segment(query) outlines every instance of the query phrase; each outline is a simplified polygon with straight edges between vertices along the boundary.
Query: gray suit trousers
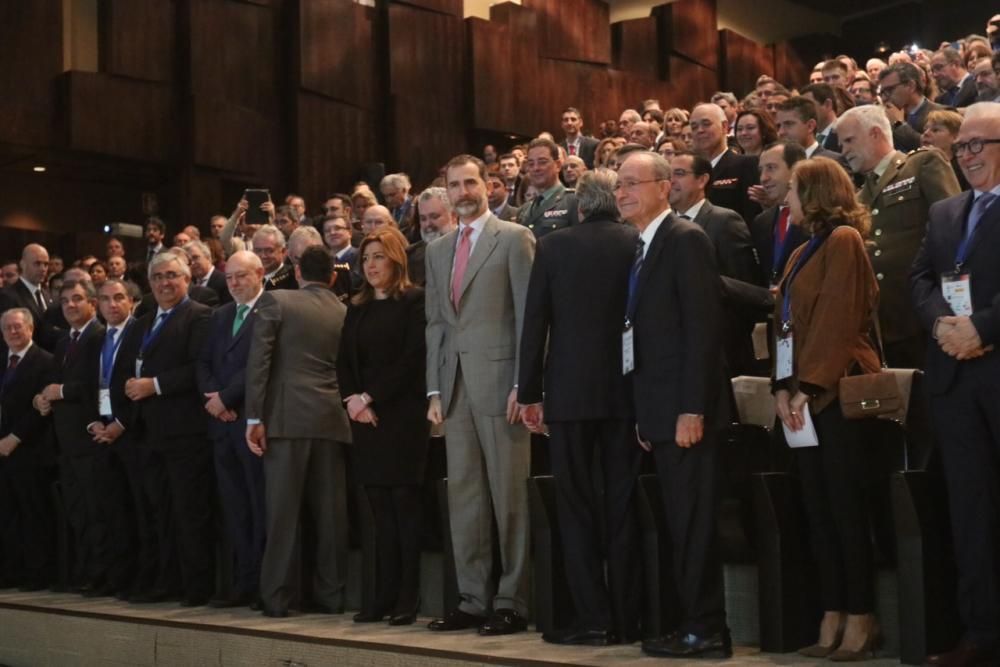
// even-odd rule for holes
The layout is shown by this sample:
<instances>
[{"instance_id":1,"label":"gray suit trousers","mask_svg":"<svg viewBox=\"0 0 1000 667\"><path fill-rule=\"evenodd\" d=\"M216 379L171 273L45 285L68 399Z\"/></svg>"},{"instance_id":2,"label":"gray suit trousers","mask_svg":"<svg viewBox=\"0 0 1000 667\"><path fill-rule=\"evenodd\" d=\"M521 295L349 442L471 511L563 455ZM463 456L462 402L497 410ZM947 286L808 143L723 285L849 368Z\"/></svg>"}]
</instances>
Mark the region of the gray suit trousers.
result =
<instances>
[{"instance_id":1,"label":"gray suit trousers","mask_svg":"<svg viewBox=\"0 0 1000 667\"><path fill-rule=\"evenodd\" d=\"M293 572L298 570L294 562L303 496L315 523L314 530L317 551L312 593L313 601L331 609L343 609L348 546L347 527L345 456L344 445L333 440L319 439L275 439L270 439L263 460L265 483L266 529L267 540L261 568L260 596L265 606L272 610L286 610L298 583L290 580Z\"/></svg>"},{"instance_id":2,"label":"gray suit trousers","mask_svg":"<svg viewBox=\"0 0 1000 667\"><path fill-rule=\"evenodd\" d=\"M470 402L464 378L459 371L451 405L445 421L450 526L461 602L458 608L468 613L484 616L491 609L513 609L527 616L527 572L529 549L529 523L526 481L530 473L530 436L523 425L509 425L504 416L488 416L476 412ZM492 522L495 513L498 530L502 572L495 597L492 588L493 553Z\"/></svg>"}]
</instances>

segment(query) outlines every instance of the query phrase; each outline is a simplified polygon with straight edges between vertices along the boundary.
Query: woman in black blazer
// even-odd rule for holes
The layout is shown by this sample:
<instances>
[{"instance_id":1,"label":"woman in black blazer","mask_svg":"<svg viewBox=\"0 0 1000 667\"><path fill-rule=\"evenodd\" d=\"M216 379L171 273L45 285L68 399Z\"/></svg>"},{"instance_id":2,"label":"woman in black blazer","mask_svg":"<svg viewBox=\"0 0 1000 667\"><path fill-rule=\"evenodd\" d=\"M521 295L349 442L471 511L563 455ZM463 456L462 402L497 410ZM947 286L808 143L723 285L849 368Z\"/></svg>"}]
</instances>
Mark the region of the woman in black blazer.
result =
<instances>
[{"instance_id":1,"label":"woman in black blazer","mask_svg":"<svg viewBox=\"0 0 1000 667\"><path fill-rule=\"evenodd\" d=\"M377 577L375 606L354 616L355 622L378 622L388 615L391 626L413 623L419 603L420 525L422 506L419 489L424 480L428 449L429 425L426 419L424 292L409 281L406 252L407 242L398 230L391 228L377 230L365 238L359 249L360 267L364 281L358 293L352 298L343 329L337 367L338 380L352 422L354 475L366 492L374 514L377 550Z\"/></svg>"}]
</instances>

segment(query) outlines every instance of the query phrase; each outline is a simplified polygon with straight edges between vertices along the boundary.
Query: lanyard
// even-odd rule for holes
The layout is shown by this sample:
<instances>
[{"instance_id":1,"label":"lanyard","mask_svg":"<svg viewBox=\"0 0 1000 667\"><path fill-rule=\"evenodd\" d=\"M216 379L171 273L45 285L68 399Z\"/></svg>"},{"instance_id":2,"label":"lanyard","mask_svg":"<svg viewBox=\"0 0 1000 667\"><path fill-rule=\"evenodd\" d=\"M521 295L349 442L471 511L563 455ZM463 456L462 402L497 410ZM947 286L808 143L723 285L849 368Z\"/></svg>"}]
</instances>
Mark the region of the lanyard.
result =
<instances>
[{"instance_id":1,"label":"lanyard","mask_svg":"<svg viewBox=\"0 0 1000 667\"><path fill-rule=\"evenodd\" d=\"M962 230L962 237L957 250L955 261L955 274L960 273L971 249L972 242L979 230L988 211L996 202L1000 197L1000 195L987 204L983 209L977 220L975 228L971 230L968 229L969 221L971 219L972 213L963 221ZM972 207L975 210L975 201Z\"/></svg>"},{"instance_id":2,"label":"lanyard","mask_svg":"<svg viewBox=\"0 0 1000 667\"><path fill-rule=\"evenodd\" d=\"M144 334L140 350L139 357L142 358L148 350L152 343L156 341L167 323L176 311L188 301L188 296L185 299L165 313L163 318L158 325L154 322L153 328Z\"/></svg>"},{"instance_id":3,"label":"lanyard","mask_svg":"<svg viewBox=\"0 0 1000 667\"><path fill-rule=\"evenodd\" d=\"M779 236L777 226L782 223L782 216L779 211L778 219L775 223L776 227L773 234L774 241L773 246L773 254L771 278L772 284L777 282L780 276L779 271L786 261L791 250L790 243L790 239L793 230L789 219L786 218L785 223L787 226L783 238Z\"/></svg>"},{"instance_id":4,"label":"lanyard","mask_svg":"<svg viewBox=\"0 0 1000 667\"><path fill-rule=\"evenodd\" d=\"M115 358L118 350L128 329L131 325L131 319L129 319L124 326L119 328L116 340L112 348L109 351L106 346L102 349L101 364L101 388L106 388L110 387L110 381Z\"/></svg>"},{"instance_id":5,"label":"lanyard","mask_svg":"<svg viewBox=\"0 0 1000 667\"><path fill-rule=\"evenodd\" d=\"M814 235L809 241L782 285L783 293L782 320L782 332L786 334L791 330L791 314L790 310L791 298L791 286L793 281L797 274L803 267L826 239L827 235Z\"/></svg>"}]
</instances>

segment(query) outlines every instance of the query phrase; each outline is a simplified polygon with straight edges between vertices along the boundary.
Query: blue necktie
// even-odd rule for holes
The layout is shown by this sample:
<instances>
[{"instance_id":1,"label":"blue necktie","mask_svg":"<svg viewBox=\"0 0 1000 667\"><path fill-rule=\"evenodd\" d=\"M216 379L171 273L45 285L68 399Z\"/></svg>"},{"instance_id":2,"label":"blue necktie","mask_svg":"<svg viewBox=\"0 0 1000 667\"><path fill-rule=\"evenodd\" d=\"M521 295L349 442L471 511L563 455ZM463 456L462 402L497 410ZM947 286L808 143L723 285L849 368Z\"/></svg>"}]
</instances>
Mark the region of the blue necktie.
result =
<instances>
[{"instance_id":1,"label":"blue necktie","mask_svg":"<svg viewBox=\"0 0 1000 667\"><path fill-rule=\"evenodd\" d=\"M112 366L115 347L115 342L117 335L118 327L110 327L107 332L105 338L101 355L102 371L102 383L108 382L110 378L110 370Z\"/></svg>"},{"instance_id":2,"label":"blue necktie","mask_svg":"<svg viewBox=\"0 0 1000 667\"><path fill-rule=\"evenodd\" d=\"M630 322L635 313L637 294L638 281L642 266L644 257L644 240L640 237L637 242L636 250L629 276L629 285L627 311L627 318Z\"/></svg>"}]
</instances>

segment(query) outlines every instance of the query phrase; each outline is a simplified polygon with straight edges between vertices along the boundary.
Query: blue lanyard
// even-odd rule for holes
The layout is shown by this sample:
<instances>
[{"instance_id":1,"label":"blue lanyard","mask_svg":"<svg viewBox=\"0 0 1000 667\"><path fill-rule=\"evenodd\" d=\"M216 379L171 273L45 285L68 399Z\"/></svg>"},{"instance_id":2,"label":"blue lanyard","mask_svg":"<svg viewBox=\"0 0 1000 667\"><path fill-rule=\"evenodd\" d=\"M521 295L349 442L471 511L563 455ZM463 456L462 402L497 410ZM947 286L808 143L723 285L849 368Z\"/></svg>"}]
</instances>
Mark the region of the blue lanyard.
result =
<instances>
[{"instance_id":1,"label":"blue lanyard","mask_svg":"<svg viewBox=\"0 0 1000 667\"><path fill-rule=\"evenodd\" d=\"M178 309L188 301L189 297L185 297L182 301L165 313L163 318L157 326L155 318L152 328L144 334L140 350L139 358L142 358L145 354L150 346L157 340L160 334L169 320Z\"/></svg>"},{"instance_id":2,"label":"blue lanyard","mask_svg":"<svg viewBox=\"0 0 1000 667\"><path fill-rule=\"evenodd\" d=\"M110 387L110 381L115 358L118 350L126 333L132 322L130 317L124 326L119 328L116 340L109 352L106 347L102 349L101 364L101 388L106 388Z\"/></svg>"},{"instance_id":3,"label":"blue lanyard","mask_svg":"<svg viewBox=\"0 0 1000 667\"><path fill-rule=\"evenodd\" d=\"M827 235L814 235L809 241L785 280L783 285L782 328L783 333L788 333L791 329L791 314L790 310L791 298L791 286L793 281L797 274L803 267L826 239Z\"/></svg>"}]
</instances>

